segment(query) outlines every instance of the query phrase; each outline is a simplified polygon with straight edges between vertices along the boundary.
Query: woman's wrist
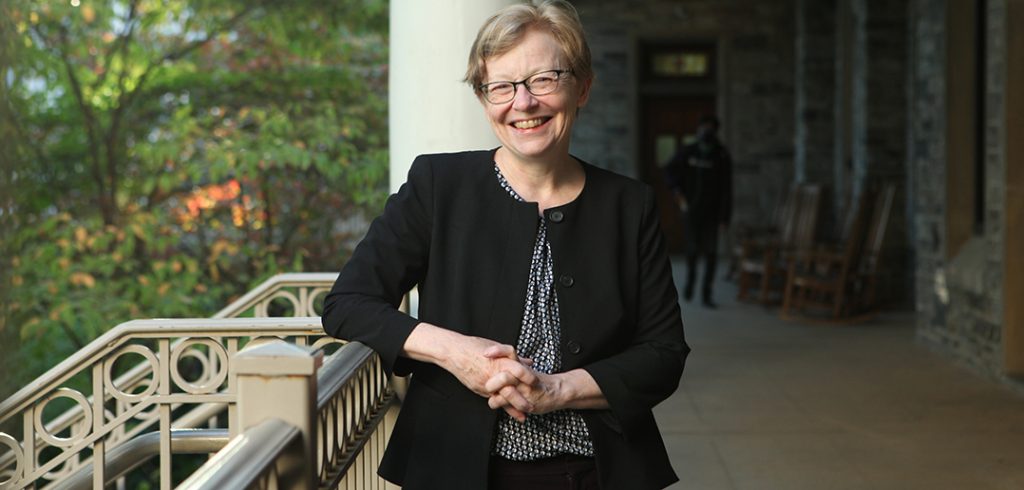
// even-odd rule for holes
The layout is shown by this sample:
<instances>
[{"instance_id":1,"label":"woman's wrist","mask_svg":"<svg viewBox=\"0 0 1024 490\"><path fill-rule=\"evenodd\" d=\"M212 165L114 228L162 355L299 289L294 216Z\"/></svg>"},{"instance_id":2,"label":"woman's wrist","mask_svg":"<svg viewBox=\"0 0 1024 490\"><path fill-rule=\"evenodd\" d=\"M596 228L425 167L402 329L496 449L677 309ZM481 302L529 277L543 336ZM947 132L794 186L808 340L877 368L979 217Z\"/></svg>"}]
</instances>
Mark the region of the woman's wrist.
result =
<instances>
[{"instance_id":1,"label":"woman's wrist","mask_svg":"<svg viewBox=\"0 0 1024 490\"><path fill-rule=\"evenodd\" d=\"M608 403L596 382L590 374L583 369L575 369L557 375L557 393L558 405L563 408L572 409L604 409L609 407Z\"/></svg>"},{"instance_id":2,"label":"woman's wrist","mask_svg":"<svg viewBox=\"0 0 1024 490\"><path fill-rule=\"evenodd\" d=\"M449 359L448 350L451 343L450 337L458 334L425 322L420 322L411 332L403 346L402 355L418 361L432 363L445 368L444 362Z\"/></svg>"}]
</instances>

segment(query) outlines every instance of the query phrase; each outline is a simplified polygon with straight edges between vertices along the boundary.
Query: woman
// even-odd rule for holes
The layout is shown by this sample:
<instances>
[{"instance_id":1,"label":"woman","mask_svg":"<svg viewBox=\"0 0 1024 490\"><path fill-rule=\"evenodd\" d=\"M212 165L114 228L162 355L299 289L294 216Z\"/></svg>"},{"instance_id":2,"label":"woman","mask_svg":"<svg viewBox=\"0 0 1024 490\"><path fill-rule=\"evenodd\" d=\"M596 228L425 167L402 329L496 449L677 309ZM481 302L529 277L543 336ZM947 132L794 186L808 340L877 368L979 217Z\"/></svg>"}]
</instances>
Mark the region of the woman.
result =
<instances>
[{"instance_id":1,"label":"woman","mask_svg":"<svg viewBox=\"0 0 1024 490\"><path fill-rule=\"evenodd\" d=\"M328 334L370 345L395 375L414 374L379 471L384 478L410 489L567 488L641 489L665 487L676 480L650 409L676 390L687 352L677 299L650 188L569 156L570 133L579 109L586 104L593 76L587 44L575 10L565 1L546 1L538 5L514 5L503 10L484 23L471 50L466 80L474 89L501 144L496 150L420 156L414 161L406 183L392 196L343 270L325 302L323 324ZM420 301L417 319L396 309L404 294L418 284Z\"/></svg>"}]
</instances>

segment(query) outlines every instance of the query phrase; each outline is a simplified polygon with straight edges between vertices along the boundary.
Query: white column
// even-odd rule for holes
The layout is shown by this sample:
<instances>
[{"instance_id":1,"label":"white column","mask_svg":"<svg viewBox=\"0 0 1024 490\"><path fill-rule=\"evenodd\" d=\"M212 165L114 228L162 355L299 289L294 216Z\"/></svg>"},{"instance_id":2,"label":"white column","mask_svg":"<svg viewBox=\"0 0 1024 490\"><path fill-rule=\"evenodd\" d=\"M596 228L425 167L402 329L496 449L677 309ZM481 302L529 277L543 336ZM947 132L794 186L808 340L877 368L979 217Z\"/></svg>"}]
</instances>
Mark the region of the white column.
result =
<instances>
[{"instance_id":1,"label":"white column","mask_svg":"<svg viewBox=\"0 0 1024 490\"><path fill-rule=\"evenodd\" d=\"M408 169L416 155L427 153L490 148L499 145L470 86L462 82L471 46L479 28L488 17L503 7L517 2L513 0L390 0L389 120L390 162L390 188L393 193L406 179Z\"/></svg>"}]
</instances>

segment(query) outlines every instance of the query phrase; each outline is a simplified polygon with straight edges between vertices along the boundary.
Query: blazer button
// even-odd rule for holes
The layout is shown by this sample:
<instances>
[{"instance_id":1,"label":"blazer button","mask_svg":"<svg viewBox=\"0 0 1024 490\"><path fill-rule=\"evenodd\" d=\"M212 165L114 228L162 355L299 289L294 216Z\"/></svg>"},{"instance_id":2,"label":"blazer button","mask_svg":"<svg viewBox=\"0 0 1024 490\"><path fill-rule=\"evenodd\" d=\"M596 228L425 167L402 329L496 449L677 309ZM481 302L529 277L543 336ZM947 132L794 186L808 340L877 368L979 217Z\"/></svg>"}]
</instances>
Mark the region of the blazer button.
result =
<instances>
[{"instance_id":1,"label":"blazer button","mask_svg":"<svg viewBox=\"0 0 1024 490\"><path fill-rule=\"evenodd\" d=\"M572 354L579 354L582 350L581 346L578 342L570 340L566 344L568 351Z\"/></svg>"},{"instance_id":2,"label":"blazer button","mask_svg":"<svg viewBox=\"0 0 1024 490\"><path fill-rule=\"evenodd\" d=\"M560 211L556 210L549 213L549 220L555 223L559 223L563 221L564 217L564 215L562 211Z\"/></svg>"},{"instance_id":3,"label":"blazer button","mask_svg":"<svg viewBox=\"0 0 1024 490\"><path fill-rule=\"evenodd\" d=\"M574 280L572 276L568 274L563 274L559 280L562 286L568 288L573 286Z\"/></svg>"}]
</instances>

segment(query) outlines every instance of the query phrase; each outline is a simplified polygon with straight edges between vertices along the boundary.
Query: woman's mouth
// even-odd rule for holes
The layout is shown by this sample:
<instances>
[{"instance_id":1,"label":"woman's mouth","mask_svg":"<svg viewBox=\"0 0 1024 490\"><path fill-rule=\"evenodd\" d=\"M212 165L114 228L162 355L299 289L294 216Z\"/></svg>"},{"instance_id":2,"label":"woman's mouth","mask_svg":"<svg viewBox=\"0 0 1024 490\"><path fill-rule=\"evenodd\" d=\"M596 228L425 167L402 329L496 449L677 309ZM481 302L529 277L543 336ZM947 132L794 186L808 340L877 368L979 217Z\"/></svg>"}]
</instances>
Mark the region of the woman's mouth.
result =
<instances>
[{"instance_id":1,"label":"woman's mouth","mask_svg":"<svg viewBox=\"0 0 1024 490\"><path fill-rule=\"evenodd\" d=\"M551 119L550 117L539 117L530 119L515 121L510 124L517 129L526 130L535 128L542 125Z\"/></svg>"}]
</instances>

